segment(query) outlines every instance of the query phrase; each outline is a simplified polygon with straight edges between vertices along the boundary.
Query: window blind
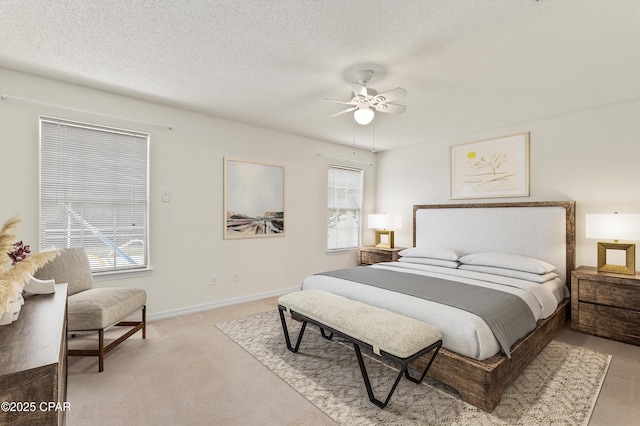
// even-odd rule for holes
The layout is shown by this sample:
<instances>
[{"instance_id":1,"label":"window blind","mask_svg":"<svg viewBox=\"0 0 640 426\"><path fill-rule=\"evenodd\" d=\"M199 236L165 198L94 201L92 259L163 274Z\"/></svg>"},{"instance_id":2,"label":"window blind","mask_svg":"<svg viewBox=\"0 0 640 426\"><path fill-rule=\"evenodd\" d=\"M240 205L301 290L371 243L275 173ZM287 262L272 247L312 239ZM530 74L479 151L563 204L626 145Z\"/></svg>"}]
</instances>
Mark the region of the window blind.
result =
<instances>
[{"instance_id":1,"label":"window blind","mask_svg":"<svg viewBox=\"0 0 640 426\"><path fill-rule=\"evenodd\" d=\"M355 248L360 246L362 203L363 170L341 166L329 165L328 172L328 214L327 225L328 231L327 250L337 250Z\"/></svg>"},{"instance_id":2,"label":"window blind","mask_svg":"<svg viewBox=\"0 0 640 426\"><path fill-rule=\"evenodd\" d=\"M148 164L149 134L133 132L58 119L40 117L40 244L42 250L84 246L90 259L92 271L108 271L144 268L148 267Z\"/></svg>"}]
</instances>

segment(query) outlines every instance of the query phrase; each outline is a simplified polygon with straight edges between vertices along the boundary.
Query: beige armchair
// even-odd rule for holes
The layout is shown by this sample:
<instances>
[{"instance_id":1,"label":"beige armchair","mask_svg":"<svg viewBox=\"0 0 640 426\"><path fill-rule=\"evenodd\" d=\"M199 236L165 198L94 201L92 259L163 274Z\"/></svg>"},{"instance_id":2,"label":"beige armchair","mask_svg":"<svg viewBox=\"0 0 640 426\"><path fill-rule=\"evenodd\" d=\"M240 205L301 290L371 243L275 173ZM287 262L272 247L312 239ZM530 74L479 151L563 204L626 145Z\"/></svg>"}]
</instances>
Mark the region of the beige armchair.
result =
<instances>
[{"instance_id":1,"label":"beige armchair","mask_svg":"<svg viewBox=\"0 0 640 426\"><path fill-rule=\"evenodd\" d=\"M68 349L68 356L99 356L99 372L104 371L104 356L110 351L136 332L142 329L142 337L146 339L146 294L144 290L132 288L93 288L93 281L88 258L84 248L69 248L60 251L60 255L42 267L32 275L39 279L55 279L56 283L68 283L68 324L67 331L73 337L76 333L98 331L98 349L88 350ZM116 340L105 346L104 341L104 330L112 326L120 326L133 327ZM141 321L123 321L129 316L141 308Z\"/></svg>"}]
</instances>

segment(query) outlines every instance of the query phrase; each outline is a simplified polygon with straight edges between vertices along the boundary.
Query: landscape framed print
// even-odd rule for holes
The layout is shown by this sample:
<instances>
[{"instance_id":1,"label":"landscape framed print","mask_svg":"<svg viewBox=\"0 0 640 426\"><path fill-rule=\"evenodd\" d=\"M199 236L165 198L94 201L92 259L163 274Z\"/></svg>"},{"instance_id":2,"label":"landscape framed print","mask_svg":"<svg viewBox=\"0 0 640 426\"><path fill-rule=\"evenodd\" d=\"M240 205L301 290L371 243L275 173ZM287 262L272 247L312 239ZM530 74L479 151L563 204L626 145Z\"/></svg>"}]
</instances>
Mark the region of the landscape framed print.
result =
<instances>
[{"instance_id":1,"label":"landscape framed print","mask_svg":"<svg viewBox=\"0 0 640 426\"><path fill-rule=\"evenodd\" d=\"M271 237L285 236L285 197L284 188L285 170L284 166L229 158L224 157L224 239Z\"/></svg>"},{"instance_id":2,"label":"landscape framed print","mask_svg":"<svg viewBox=\"0 0 640 426\"><path fill-rule=\"evenodd\" d=\"M451 146L449 154L450 164L450 199L513 197L529 196L529 132Z\"/></svg>"}]
</instances>

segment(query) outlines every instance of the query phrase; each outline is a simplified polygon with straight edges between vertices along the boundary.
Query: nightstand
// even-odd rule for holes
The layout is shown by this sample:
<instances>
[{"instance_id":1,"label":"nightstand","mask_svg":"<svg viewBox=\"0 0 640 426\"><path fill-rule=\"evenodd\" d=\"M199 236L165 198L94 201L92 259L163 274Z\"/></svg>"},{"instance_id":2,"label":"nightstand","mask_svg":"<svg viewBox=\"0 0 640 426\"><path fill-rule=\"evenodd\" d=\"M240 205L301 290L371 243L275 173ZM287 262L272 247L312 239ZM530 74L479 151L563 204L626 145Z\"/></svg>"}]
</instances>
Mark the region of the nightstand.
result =
<instances>
[{"instance_id":1,"label":"nightstand","mask_svg":"<svg viewBox=\"0 0 640 426\"><path fill-rule=\"evenodd\" d=\"M614 273L599 273L595 267L589 267L581 266L571 273L571 324L573 330L584 332L640 346L640 274L630 275Z\"/></svg>"},{"instance_id":2,"label":"nightstand","mask_svg":"<svg viewBox=\"0 0 640 426\"><path fill-rule=\"evenodd\" d=\"M365 246L359 248L358 255L358 265L369 265L381 262L386 262L397 261L399 257L398 252L404 249L404 247L386 248L380 248L373 246Z\"/></svg>"}]
</instances>

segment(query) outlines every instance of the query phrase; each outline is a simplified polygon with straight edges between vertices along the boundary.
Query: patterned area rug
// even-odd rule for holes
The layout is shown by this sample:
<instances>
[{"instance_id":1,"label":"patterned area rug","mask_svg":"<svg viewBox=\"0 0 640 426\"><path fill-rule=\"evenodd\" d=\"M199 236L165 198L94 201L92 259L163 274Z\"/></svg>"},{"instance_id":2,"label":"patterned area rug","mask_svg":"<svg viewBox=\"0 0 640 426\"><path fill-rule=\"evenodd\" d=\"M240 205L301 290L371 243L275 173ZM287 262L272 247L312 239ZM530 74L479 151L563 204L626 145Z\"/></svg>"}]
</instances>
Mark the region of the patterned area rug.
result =
<instances>
[{"instance_id":1,"label":"patterned area rug","mask_svg":"<svg viewBox=\"0 0 640 426\"><path fill-rule=\"evenodd\" d=\"M555 341L550 343L504 393L500 405L490 414L462 401L456 391L428 377L423 384L417 385L403 378L386 408L381 410L369 401L354 351L350 343L337 340L329 341L321 337L317 327L307 327L299 352L295 354L287 350L278 313L273 311L219 324L218 328L340 425L444 425L472 424L477 425L529 425L534 424L587 425L608 368L611 356ZM365 356L366 364L375 394L380 399L387 395L397 374L395 367L383 364L374 356ZM301 325L287 317L289 329L294 343Z\"/></svg>"}]
</instances>

